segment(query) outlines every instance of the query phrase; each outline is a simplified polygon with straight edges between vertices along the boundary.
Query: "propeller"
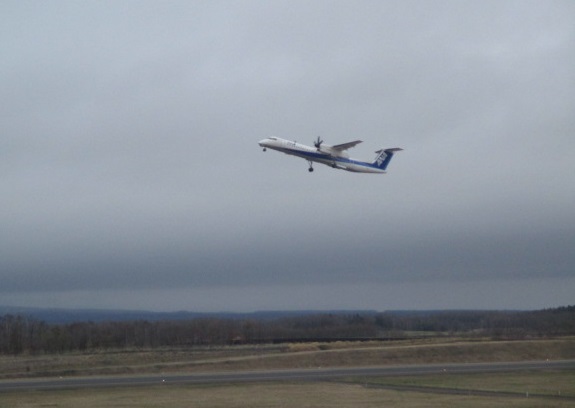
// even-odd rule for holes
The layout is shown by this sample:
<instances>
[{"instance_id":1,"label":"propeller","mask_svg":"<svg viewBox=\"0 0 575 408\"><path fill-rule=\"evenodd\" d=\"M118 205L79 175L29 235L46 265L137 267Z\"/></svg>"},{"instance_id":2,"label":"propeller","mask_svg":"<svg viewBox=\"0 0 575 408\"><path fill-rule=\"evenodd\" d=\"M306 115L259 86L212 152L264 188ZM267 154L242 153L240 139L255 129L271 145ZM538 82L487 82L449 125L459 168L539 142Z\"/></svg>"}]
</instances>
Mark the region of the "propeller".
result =
<instances>
[{"instance_id":1,"label":"propeller","mask_svg":"<svg viewBox=\"0 0 575 408\"><path fill-rule=\"evenodd\" d=\"M319 135L317 139L314 143L314 146L318 149L320 149L320 147L323 142L323 139L322 141Z\"/></svg>"}]
</instances>

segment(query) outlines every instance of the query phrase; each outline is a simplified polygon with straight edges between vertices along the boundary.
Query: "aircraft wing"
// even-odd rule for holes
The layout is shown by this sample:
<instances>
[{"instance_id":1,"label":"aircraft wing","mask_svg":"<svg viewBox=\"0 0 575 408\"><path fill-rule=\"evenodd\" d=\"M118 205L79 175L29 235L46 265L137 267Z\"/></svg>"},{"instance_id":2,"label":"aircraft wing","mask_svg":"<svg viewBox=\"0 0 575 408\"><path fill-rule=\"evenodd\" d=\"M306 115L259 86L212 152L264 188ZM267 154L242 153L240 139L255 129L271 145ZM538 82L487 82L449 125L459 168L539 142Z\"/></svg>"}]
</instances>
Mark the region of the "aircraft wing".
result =
<instances>
[{"instance_id":1,"label":"aircraft wing","mask_svg":"<svg viewBox=\"0 0 575 408\"><path fill-rule=\"evenodd\" d=\"M340 151L346 150L353 147L362 142L361 140L356 140L354 141L345 143L332 146L330 147L333 149Z\"/></svg>"}]
</instances>

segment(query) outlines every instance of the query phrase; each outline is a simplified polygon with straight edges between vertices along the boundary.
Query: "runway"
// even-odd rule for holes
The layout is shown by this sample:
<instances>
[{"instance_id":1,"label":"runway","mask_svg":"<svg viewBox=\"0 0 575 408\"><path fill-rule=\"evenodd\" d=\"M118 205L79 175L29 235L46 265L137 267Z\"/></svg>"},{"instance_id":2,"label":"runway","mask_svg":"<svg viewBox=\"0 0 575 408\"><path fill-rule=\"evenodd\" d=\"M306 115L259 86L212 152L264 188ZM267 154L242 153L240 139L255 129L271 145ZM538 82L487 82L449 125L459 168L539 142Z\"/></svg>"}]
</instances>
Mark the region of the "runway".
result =
<instances>
[{"instance_id":1,"label":"runway","mask_svg":"<svg viewBox=\"0 0 575 408\"><path fill-rule=\"evenodd\" d=\"M15 391L48 390L86 388L123 387L180 384L214 384L283 381L318 381L351 377L404 376L434 374L464 374L494 372L506 372L532 370L557 369L575 369L575 360L562 360L558 361L543 361L488 363L442 364L338 368L325 368L278 370L269 370L181 374L113 376L99 377L81 377L15 380L6 380L0 381L0 392Z\"/></svg>"}]
</instances>

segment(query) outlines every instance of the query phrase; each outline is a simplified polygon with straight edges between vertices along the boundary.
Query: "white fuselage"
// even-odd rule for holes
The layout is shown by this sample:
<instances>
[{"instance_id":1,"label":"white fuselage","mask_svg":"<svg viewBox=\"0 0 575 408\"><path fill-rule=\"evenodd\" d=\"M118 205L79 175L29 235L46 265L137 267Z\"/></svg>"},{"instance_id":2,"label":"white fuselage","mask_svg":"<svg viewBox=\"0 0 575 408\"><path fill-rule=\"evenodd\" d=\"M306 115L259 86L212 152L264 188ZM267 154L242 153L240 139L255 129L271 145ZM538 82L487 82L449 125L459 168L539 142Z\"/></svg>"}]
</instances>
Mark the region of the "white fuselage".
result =
<instances>
[{"instance_id":1,"label":"white fuselage","mask_svg":"<svg viewBox=\"0 0 575 408\"><path fill-rule=\"evenodd\" d=\"M315 162L327 165L331 167L353 172L374 173L385 173L385 170L377 167L376 163L371 163L352 159L346 150L337 150L332 148L332 146L326 146L322 145L318 148L275 137L270 137L259 142L259 145L265 149L267 148L303 158L310 162L310 171L312 170L311 166L311 162Z\"/></svg>"}]
</instances>

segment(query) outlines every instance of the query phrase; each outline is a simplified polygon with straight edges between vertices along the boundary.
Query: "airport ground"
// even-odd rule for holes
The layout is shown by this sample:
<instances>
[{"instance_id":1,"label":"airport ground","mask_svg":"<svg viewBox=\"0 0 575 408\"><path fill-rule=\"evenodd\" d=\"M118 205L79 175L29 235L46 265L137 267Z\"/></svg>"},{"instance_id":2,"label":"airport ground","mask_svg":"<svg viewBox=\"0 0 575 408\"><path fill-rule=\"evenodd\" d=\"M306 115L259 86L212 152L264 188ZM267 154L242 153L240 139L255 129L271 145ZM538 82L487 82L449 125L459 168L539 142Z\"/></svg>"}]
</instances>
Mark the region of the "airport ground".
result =
<instances>
[{"instance_id":1,"label":"airport ground","mask_svg":"<svg viewBox=\"0 0 575 408\"><path fill-rule=\"evenodd\" d=\"M572 366L514 370L474 371L453 374L451 369L441 369L442 365L476 363L575 360L575 338L562 338L513 341L492 341L485 339L425 339L391 342L351 342L219 347L187 350L142 350L36 356L1 356L0 363L3 385L25 380L42 384L47 379L98 378L144 376L165 376L169 381L139 386L135 384L46 388L31 386L21 389L0 391L0 407L37 407L42 406L65 407L161 407L378 407L389 404L405 407L460 406L471 407L541 407L575 407L575 370ZM265 380L266 371L305 370L318 371L339 367L428 366L436 368L430 373L414 375L399 372L395 375L354 375L303 379L287 378L270 381ZM174 382L169 380L185 374L243 372L260 372L264 377L248 381L229 380L198 383Z\"/></svg>"}]
</instances>

